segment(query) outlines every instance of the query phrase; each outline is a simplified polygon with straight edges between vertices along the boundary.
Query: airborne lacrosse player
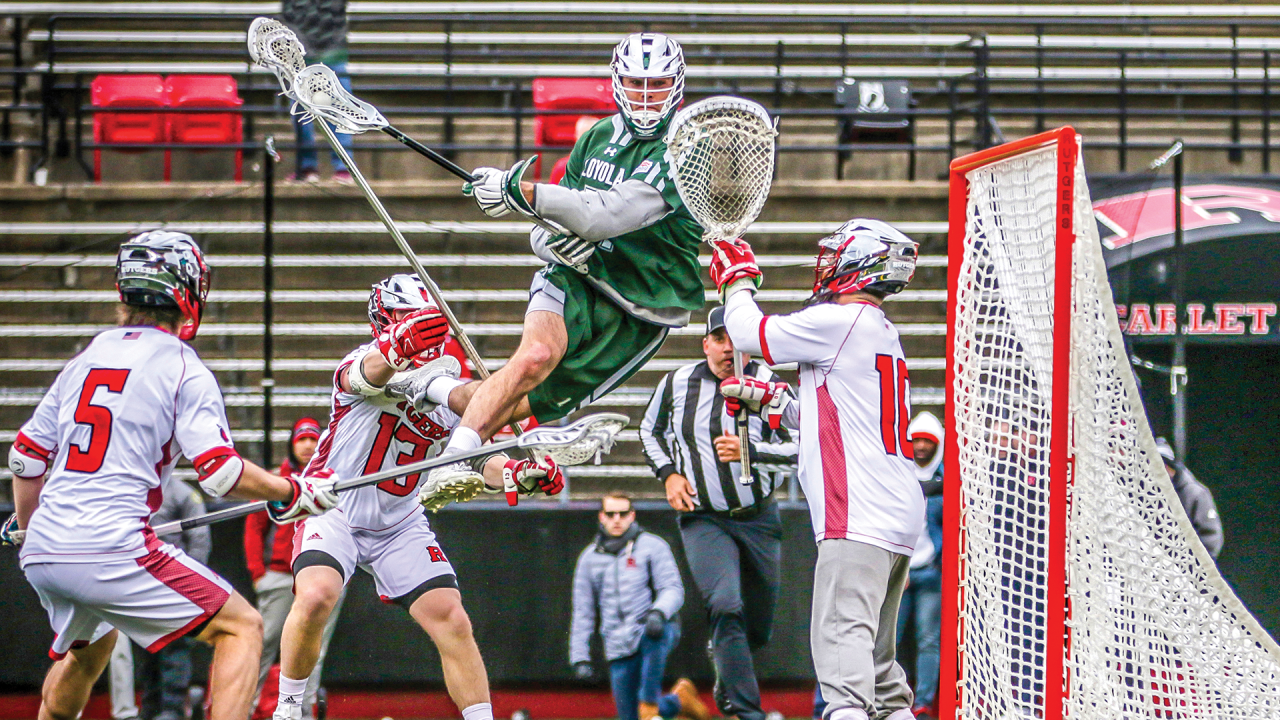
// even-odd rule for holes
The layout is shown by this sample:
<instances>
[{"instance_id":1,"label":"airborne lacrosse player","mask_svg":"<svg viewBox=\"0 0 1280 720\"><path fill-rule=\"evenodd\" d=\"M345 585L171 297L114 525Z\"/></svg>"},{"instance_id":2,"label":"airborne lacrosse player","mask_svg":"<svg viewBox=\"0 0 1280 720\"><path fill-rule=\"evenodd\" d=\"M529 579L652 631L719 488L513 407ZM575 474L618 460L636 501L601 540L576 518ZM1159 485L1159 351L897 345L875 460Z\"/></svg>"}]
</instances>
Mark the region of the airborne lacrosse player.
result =
<instances>
[{"instance_id":1,"label":"airborne lacrosse player","mask_svg":"<svg viewBox=\"0 0 1280 720\"><path fill-rule=\"evenodd\" d=\"M684 206L667 171L665 131L683 96L685 62L678 42L660 33L629 35L615 48L611 67L614 97L620 112L597 123L578 140L571 153L561 185L524 183L523 176L536 158L525 159L508 170L479 168L472 173L478 179L465 187L485 213L496 218L513 212L554 222L568 231L554 236L536 228L531 237L535 254L549 263L534 279L520 346L508 363L487 380L451 393L445 383L435 383L431 399L462 413L462 423L450 440L447 452L463 452L477 447L508 422L532 416L543 422L561 418L618 387L656 353L671 328L687 326L691 313L704 307L704 294L697 257L703 229ZM434 470L429 489L447 488L460 499L480 489L480 477L462 464Z\"/></svg>"},{"instance_id":2,"label":"airborne lacrosse player","mask_svg":"<svg viewBox=\"0 0 1280 720\"><path fill-rule=\"evenodd\" d=\"M493 720L486 671L462 603L455 574L416 498L422 478L416 473L344 492L326 522L305 524L295 532L293 565L295 597L282 633L280 691L275 720L300 720L307 679L317 664L324 626L358 566L372 574L383 601L402 607L433 639L440 655L447 688L465 720ZM331 419L305 472L307 476L332 472L352 478L435 457L459 417L448 408L404 399L404 389L458 376L462 367L454 357L442 354L449 324L416 275L398 274L376 283L371 290L367 309L374 340L351 351L335 371ZM467 464L467 471L486 478L494 489L513 484L525 492L559 493L564 476L553 461L514 460L496 452ZM448 492L429 494L441 505L452 499Z\"/></svg>"}]
</instances>

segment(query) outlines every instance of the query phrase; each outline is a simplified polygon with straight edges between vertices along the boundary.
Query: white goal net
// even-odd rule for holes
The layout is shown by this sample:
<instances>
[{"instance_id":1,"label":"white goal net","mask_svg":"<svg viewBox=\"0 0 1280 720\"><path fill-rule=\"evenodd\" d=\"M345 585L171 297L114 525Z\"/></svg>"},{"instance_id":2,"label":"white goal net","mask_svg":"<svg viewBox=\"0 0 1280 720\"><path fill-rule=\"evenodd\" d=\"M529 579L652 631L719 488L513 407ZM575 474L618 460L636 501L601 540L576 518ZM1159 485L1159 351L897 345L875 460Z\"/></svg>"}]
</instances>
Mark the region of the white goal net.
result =
<instances>
[{"instance_id":1,"label":"white goal net","mask_svg":"<svg viewBox=\"0 0 1280 720\"><path fill-rule=\"evenodd\" d=\"M953 702L957 718L1071 718L1109 720L1128 718L1280 718L1280 650L1234 595L1199 542L1157 454L1119 330L1081 161L1061 178L1057 143L1050 140L964 171L964 204L964 238L959 246L954 207L951 257L952 361L948 432L956 438L948 451L949 548L957 625L950 631L958 657L954 696L944 695L944 716ZM1058 214L1057 200L1074 201L1069 330L1055 322L1055 262L1063 220ZM1055 435L1066 440L1064 471L1050 462ZM1054 352L1055 331L1069 331L1070 357ZM1072 131L1057 135L1064 142L1079 142Z\"/></svg>"}]
</instances>

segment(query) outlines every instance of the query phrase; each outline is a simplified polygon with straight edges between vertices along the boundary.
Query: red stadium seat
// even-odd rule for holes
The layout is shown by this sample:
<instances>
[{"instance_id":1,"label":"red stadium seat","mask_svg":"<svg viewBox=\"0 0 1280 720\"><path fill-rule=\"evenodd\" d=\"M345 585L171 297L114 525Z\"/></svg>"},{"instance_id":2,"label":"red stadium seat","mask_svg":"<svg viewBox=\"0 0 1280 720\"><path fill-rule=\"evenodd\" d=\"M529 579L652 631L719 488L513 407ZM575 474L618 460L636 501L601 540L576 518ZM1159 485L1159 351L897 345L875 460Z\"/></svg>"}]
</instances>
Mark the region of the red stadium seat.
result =
<instances>
[{"instance_id":1,"label":"red stadium seat","mask_svg":"<svg viewBox=\"0 0 1280 720\"><path fill-rule=\"evenodd\" d=\"M164 90L168 106L175 108L238 108L243 105L243 99L238 96L236 80L228 75L171 75L166 79ZM193 113L171 114L167 116L168 142L178 144L243 143L243 118L238 112L228 113ZM235 151L234 180L239 183L242 179L243 150L238 147ZM169 176L169 153L166 152L166 181Z\"/></svg>"},{"instance_id":2,"label":"red stadium seat","mask_svg":"<svg viewBox=\"0 0 1280 720\"><path fill-rule=\"evenodd\" d=\"M162 107L166 104L164 83L160 75L99 75L91 84L91 104L96 107ZM93 124L93 139L95 144L162 143L166 141L165 119L163 113L117 113L95 112ZM101 182L101 148L94 147L94 182ZM165 179L168 180L167 152Z\"/></svg>"},{"instance_id":3,"label":"red stadium seat","mask_svg":"<svg viewBox=\"0 0 1280 720\"><path fill-rule=\"evenodd\" d=\"M570 78L538 78L533 81L532 97L535 110L583 110L583 114L534 115L534 141L536 145L558 147L572 147L577 139L576 126L583 116L598 118L616 113L610 79ZM541 178L541 159L535 168L535 176Z\"/></svg>"},{"instance_id":4,"label":"red stadium seat","mask_svg":"<svg viewBox=\"0 0 1280 720\"><path fill-rule=\"evenodd\" d=\"M565 157L558 160L552 168L549 178L549 182L552 184L559 184L560 180L563 178L567 171L568 157Z\"/></svg>"}]
</instances>

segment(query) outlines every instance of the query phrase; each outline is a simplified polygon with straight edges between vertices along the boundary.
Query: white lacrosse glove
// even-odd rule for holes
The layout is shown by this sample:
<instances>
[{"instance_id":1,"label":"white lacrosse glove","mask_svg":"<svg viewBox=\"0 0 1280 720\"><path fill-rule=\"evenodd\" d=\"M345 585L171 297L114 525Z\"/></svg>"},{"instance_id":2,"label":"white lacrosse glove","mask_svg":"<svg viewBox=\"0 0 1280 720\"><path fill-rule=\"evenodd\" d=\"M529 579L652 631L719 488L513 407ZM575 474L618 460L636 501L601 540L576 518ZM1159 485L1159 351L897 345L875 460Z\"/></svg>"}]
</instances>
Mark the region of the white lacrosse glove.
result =
<instances>
[{"instance_id":1,"label":"white lacrosse glove","mask_svg":"<svg viewBox=\"0 0 1280 720\"><path fill-rule=\"evenodd\" d=\"M501 217L509 213L509 209L503 199L502 192L504 171L498 168L488 167L475 168L472 174L476 179L472 182L465 183L463 187L463 194L472 197L483 212L491 217Z\"/></svg>"},{"instance_id":2,"label":"white lacrosse glove","mask_svg":"<svg viewBox=\"0 0 1280 720\"><path fill-rule=\"evenodd\" d=\"M588 274L588 260L595 251L597 243L583 239L571 234L553 234L540 226L535 226L531 234L531 245L536 256L546 261L566 266L584 275Z\"/></svg>"},{"instance_id":3,"label":"white lacrosse glove","mask_svg":"<svg viewBox=\"0 0 1280 720\"><path fill-rule=\"evenodd\" d=\"M19 529L18 520L15 512L0 526L0 546L12 546L16 547L21 546L25 538L25 530Z\"/></svg>"},{"instance_id":4,"label":"white lacrosse glove","mask_svg":"<svg viewBox=\"0 0 1280 720\"><path fill-rule=\"evenodd\" d=\"M457 380L462 374L462 364L453 355L444 355L419 368L394 374L383 388L384 393L394 400L408 400L413 409L421 413L428 413L440 406L427 397L427 389L437 378L448 377Z\"/></svg>"},{"instance_id":5,"label":"white lacrosse glove","mask_svg":"<svg viewBox=\"0 0 1280 720\"><path fill-rule=\"evenodd\" d=\"M720 390L725 399L726 410L736 418L741 407L745 405L749 412L760 414L767 419L770 427L775 430L781 427L782 415L791 398L788 382L780 381L765 382L753 377L728 377L720 383Z\"/></svg>"},{"instance_id":6,"label":"white lacrosse glove","mask_svg":"<svg viewBox=\"0 0 1280 720\"><path fill-rule=\"evenodd\" d=\"M340 498L334 489L339 479L329 467L309 476L294 475L286 479L293 485L294 494L289 503L274 501L268 503L268 514L271 520L277 524L288 524L310 516L320 515L336 506Z\"/></svg>"}]
</instances>

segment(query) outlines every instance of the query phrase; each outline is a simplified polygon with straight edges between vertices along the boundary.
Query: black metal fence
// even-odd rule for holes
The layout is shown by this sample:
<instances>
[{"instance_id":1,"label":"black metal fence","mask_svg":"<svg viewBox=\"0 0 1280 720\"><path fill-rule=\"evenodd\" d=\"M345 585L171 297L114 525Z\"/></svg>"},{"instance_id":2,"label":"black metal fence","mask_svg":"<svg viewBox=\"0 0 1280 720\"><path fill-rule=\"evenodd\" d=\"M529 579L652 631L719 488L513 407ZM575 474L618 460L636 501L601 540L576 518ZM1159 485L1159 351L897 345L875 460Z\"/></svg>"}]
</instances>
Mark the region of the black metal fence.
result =
<instances>
[{"instance_id":1,"label":"black metal fence","mask_svg":"<svg viewBox=\"0 0 1280 720\"><path fill-rule=\"evenodd\" d=\"M1181 19L1144 22L1139 28L1118 27L1108 19L1014 19L936 18L923 28L916 19L874 18L854 23L846 18L705 18L568 16L535 14L500 17L439 15L352 15L351 54L356 94L376 99L388 117L438 119L443 130L433 146L444 152L564 150L525 142L526 129L535 114L556 114L531 108L531 77L522 69L535 64L569 69L580 76L590 66L605 74L608 48L598 37L650 27L696 38L685 46L690 65L687 96L738 93L763 102L779 119L782 153L908 152L913 175L917 153L951 157L1002 142L1008 126L1031 132L1069 123L1107 123L1107 131L1090 133L1090 147L1114 150L1118 170L1126 170L1131 151L1164 148L1176 134L1185 137L1188 151L1222 151L1232 163L1252 153L1263 172L1271 172L1273 106L1272 54L1280 49L1280 38L1263 37L1273 27L1265 22ZM217 67L236 78L247 104L233 111L245 116L246 146L260 145L254 118L279 117L288 112L273 77L251 70L242 42L202 40L183 44L184 28L199 26L202 32L242 33L250 17L222 15L134 15L112 19L87 14L52 16L42 23L18 17L13 25L13 61L11 105L0 107L0 148L28 147L40 152L33 168L45 166L51 157L73 157L87 170L82 154L99 146L84 140L89 80L99 71L84 69L86 58L116 73L153 72L157 61L174 66ZM862 82L907 81L913 102L896 113L903 119L903 132L886 134L848 132L868 116L867 108L836 102L836 85L848 78ZM457 120L504 117L513 128L506 143L458 141ZM40 139L12 140L9 119L17 111L39 115ZM789 141L787 130L817 120L831 128L830 142ZM592 36L597 46L539 38L540 26ZM129 42L108 42L84 29L108 26L135 33ZM23 84L29 76L39 77L39 101L23 104ZM399 143L361 143L361 151L402 151ZM781 31L770 46L743 37ZM1186 122L1207 126L1199 130L1173 129Z\"/></svg>"}]
</instances>

